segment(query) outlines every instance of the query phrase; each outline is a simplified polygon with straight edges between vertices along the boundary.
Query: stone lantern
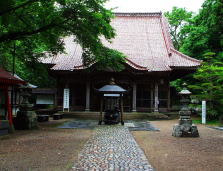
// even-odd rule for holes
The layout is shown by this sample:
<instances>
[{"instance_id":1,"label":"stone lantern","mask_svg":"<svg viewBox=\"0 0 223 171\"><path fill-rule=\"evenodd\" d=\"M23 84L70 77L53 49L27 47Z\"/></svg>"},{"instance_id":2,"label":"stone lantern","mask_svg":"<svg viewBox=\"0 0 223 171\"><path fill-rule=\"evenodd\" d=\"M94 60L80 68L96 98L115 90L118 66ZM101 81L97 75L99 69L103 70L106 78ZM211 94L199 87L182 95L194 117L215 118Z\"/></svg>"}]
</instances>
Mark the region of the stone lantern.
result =
<instances>
[{"instance_id":1,"label":"stone lantern","mask_svg":"<svg viewBox=\"0 0 223 171\"><path fill-rule=\"evenodd\" d=\"M172 135L176 137L199 137L199 135L197 127L193 124L192 123L191 116L191 112L188 106L190 102L190 98L191 92L186 88L186 84L184 82L183 86L184 86L183 90L179 92L180 97L181 95L181 99L180 101L182 105L181 109L179 112L180 117L179 122L179 124L175 124L173 127L173 130Z\"/></svg>"},{"instance_id":2,"label":"stone lantern","mask_svg":"<svg viewBox=\"0 0 223 171\"><path fill-rule=\"evenodd\" d=\"M37 116L34 110L33 109L33 104L30 104L29 102L29 98L31 95L31 91L30 87L26 86L22 86L20 90L21 90L22 101L20 105L20 111L17 112L17 115L15 119L15 125L16 129L30 129L37 128Z\"/></svg>"}]
</instances>

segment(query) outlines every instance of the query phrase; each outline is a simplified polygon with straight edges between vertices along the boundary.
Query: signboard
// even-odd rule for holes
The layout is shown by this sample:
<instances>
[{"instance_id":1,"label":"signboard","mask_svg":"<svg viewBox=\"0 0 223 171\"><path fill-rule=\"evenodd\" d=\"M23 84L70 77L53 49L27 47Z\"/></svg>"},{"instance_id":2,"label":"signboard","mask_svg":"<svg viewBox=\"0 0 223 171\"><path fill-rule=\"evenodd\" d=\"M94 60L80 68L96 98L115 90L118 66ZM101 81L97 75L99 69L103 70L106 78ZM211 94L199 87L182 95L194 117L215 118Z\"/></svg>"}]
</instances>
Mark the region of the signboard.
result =
<instances>
[{"instance_id":1,"label":"signboard","mask_svg":"<svg viewBox=\"0 0 223 171\"><path fill-rule=\"evenodd\" d=\"M54 103L54 96L50 94L51 95L37 95L36 104L46 104L53 105Z\"/></svg>"},{"instance_id":2,"label":"signboard","mask_svg":"<svg viewBox=\"0 0 223 171\"><path fill-rule=\"evenodd\" d=\"M202 124L206 124L206 101L202 101Z\"/></svg>"},{"instance_id":3,"label":"signboard","mask_svg":"<svg viewBox=\"0 0 223 171\"><path fill-rule=\"evenodd\" d=\"M67 89L64 89L63 103L63 109L68 109L69 112L69 100L70 90L66 88Z\"/></svg>"}]
</instances>

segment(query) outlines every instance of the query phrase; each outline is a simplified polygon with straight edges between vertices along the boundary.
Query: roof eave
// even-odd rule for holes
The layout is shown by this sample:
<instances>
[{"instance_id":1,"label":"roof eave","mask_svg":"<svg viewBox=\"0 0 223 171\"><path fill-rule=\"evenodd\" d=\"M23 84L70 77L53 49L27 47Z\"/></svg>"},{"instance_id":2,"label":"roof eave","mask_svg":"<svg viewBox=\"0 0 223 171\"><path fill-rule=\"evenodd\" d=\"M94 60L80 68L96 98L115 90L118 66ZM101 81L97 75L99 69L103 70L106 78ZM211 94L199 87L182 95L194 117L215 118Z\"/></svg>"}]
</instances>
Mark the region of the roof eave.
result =
<instances>
[{"instance_id":1,"label":"roof eave","mask_svg":"<svg viewBox=\"0 0 223 171\"><path fill-rule=\"evenodd\" d=\"M171 66L169 67L173 70L194 70L198 69L198 68L200 65L196 66Z\"/></svg>"}]
</instances>

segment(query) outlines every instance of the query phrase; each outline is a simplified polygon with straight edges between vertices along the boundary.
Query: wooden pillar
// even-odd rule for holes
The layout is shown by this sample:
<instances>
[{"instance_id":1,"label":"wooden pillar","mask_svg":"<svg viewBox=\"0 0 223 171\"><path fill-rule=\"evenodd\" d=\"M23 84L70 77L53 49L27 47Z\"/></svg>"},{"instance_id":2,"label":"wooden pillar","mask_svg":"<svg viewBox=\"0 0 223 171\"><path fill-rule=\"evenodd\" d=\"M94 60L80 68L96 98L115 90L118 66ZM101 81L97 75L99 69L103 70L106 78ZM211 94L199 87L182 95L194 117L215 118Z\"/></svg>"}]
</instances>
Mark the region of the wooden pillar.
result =
<instances>
[{"instance_id":1,"label":"wooden pillar","mask_svg":"<svg viewBox=\"0 0 223 171\"><path fill-rule=\"evenodd\" d=\"M155 96L154 101L155 99L154 106L154 112L159 112L158 105L159 105L158 92L158 84L159 83L155 82L155 89L154 94Z\"/></svg>"},{"instance_id":2,"label":"wooden pillar","mask_svg":"<svg viewBox=\"0 0 223 171\"><path fill-rule=\"evenodd\" d=\"M14 102L15 106L14 111L15 117L17 115L16 110L17 112L16 108L17 109L16 107L18 103L19 104L18 102L17 104L17 100L18 92L17 94L18 89L14 91Z\"/></svg>"},{"instance_id":3,"label":"wooden pillar","mask_svg":"<svg viewBox=\"0 0 223 171\"><path fill-rule=\"evenodd\" d=\"M132 112L136 112L136 96L137 88L136 83L133 83L133 88L132 101Z\"/></svg>"},{"instance_id":4,"label":"wooden pillar","mask_svg":"<svg viewBox=\"0 0 223 171\"><path fill-rule=\"evenodd\" d=\"M8 117L8 119L10 127L12 127L13 123L12 118L12 113L11 108L10 101L8 93L8 87L6 88L4 88L5 99L7 111Z\"/></svg>"},{"instance_id":5,"label":"wooden pillar","mask_svg":"<svg viewBox=\"0 0 223 171\"><path fill-rule=\"evenodd\" d=\"M153 88L153 84L151 84L150 89L150 106L151 112L154 107L153 104L154 99L153 94L154 93Z\"/></svg>"},{"instance_id":6,"label":"wooden pillar","mask_svg":"<svg viewBox=\"0 0 223 171\"><path fill-rule=\"evenodd\" d=\"M60 97L61 97L60 92L61 91L62 91L60 87L59 79L57 77L56 81L56 85L57 89L56 87L54 96L55 102L54 103L56 104L54 104L58 109L58 104L60 105L62 105L58 103Z\"/></svg>"},{"instance_id":7,"label":"wooden pillar","mask_svg":"<svg viewBox=\"0 0 223 171\"><path fill-rule=\"evenodd\" d=\"M86 104L85 111L90 111L90 84L91 83L87 82L86 87Z\"/></svg>"},{"instance_id":8,"label":"wooden pillar","mask_svg":"<svg viewBox=\"0 0 223 171\"><path fill-rule=\"evenodd\" d=\"M121 112L121 124L124 125L123 114L123 94L120 94L120 97L121 101L120 99L121 105L121 110L120 108Z\"/></svg>"},{"instance_id":9,"label":"wooden pillar","mask_svg":"<svg viewBox=\"0 0 223 171\"><path fill-rule=\"evenodd\" d=\"M56 90L55 88L54 99L54 106L57 107L58 105L57 97L59 97L57 95L58 91L58 87Z\"/></svg>"},{"instance_id":10,"label":"wooden pillar","mask_svg":"<svg viewBox=\"0 0 223 171\"><path fill-rule=\"evenodd\" d=\"M170 86L168 81L168 98L167 107L169 112L170 108L170 100L171 102L170 97Z\"/></svg>"},{"instance_id":11,"label":"wooden pillar","mask_svg":"<svg viewBox=\"0 0 223 171\"><path fill-rule=\"evenodd\" d=\"M11 89L9 92L10 92L11 101L10 105L11 103L11 110L13 116L14 110L14 106L15 108L14 101L14 87L12 84Z\"/></svg>"},{"instance_id":12,"label":"wooden pillar","mask_svg":"<svg viewBox=\"0 0 223 171\"><path fill-rule=\"evenodd\" d=\"M121 108L121 95L120 93L119 104L119 108L120 112L119 121L121 122L122 121Z\"/></svg>"},{"instance_id":13,"label":"wooden pillar","mask_svg":"<svg viewBox=\"0 0 223 171\"><path fill-rule=\"evenodd\" d=\"M97 124L101 125L102 124L103 116L103 93L100 98L100 110L99 123Z\"/></svg>"}]
</instances>

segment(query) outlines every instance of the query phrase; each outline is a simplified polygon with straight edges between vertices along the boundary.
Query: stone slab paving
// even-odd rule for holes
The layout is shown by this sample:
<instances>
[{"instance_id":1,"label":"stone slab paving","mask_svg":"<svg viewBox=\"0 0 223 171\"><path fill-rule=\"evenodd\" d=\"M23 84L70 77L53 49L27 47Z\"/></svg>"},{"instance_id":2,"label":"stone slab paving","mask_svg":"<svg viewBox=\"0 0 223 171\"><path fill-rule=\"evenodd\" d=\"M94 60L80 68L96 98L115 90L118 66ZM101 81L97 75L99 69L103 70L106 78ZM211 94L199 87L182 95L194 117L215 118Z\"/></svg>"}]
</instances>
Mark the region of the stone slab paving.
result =
<instances>
[{"instance_id":1,"label":"stone slab paving","mask_svg":"<svg viewBox=\"0 0 223 171\"><path fill-rule=\"evenodd\" d=\"M95 128L95 134L88 141L79 155L79 159L72 169L76 171L153 171L153 169L146 158L143 152L138 145L129 131L128 128L120 125L103 125Z\"/></svg>"},{"instance_id":2,"label":"stone slab paving","mask_svg":"<svg viewBox=\"0 0 223 171\"><path fill-rule=\"evenodd\" d=\"M214 129L220 130L223 131L223 127L219 127L207 126L208 127Z\"/></svg>"},{"instance_id":3,"label":"stone slab paving","mask_svg":"<svg viewBox=\"0 0 223 171\"><path fill-rule=\"evenodd\" d=\"M150 122L143 120L131 120L133 121L129 121L125 122L125 126L127 126L130 131L160 131L159 129L154 127Z\"/></svg>"},{"instance_id":4,"label":"stone slab paving","mask_svg":"<svg viewBox=\"0 0 223 171\"><path fill-rule=\"evenodd\" d=\"M96 120L86 120L77 119L67 122L65 122L65 123L57 127L60 128L71 129L76 128L80 128L84 129L84 128L88 129L92 129L98 126L98 121Z\"/></svg>"},{"instance_id":5,"label":"stone slab paving","mask_svg":"<svg viewBox=\"0 0 223 171\"><path fill-rule=\"evenodd\" d=\"M59 126L58 127L58 128L71 129L79 128L86 129L93 129L98 126L98 121L94 120L86 120L77 119L70 121L63 124ZM125 126L131 131L159 131L159 129L158 129L151 124L151 123L146 120L129 120L125 122Z\"/></svg>"}]
</instances>

